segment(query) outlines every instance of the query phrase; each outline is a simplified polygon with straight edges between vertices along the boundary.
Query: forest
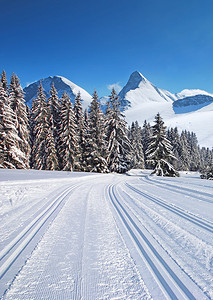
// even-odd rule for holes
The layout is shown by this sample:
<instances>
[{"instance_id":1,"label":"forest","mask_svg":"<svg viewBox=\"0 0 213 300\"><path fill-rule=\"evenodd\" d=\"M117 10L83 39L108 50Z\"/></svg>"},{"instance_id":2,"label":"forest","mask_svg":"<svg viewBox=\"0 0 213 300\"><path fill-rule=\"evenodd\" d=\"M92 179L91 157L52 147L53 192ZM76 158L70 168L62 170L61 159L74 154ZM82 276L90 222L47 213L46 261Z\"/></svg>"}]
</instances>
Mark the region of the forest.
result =
<instances>
[{"instance_id":1,"label":"forest","mask_svg":"<svg viewBox=\"0 0 213 300\"><path fill-rule=\"evenodd\" d=\"M129 127L125 120L125 111L121 110L120 100L114 88L104 110L101 109L101 105L97 91L94 91L88 110L83 111L80 92L76 97L74 103L71 103L69 95L64 92L62 98L58 97L57 91L52 84L49 98L47 100L41 82L38 89L37 96L33 101L31 109L25 104L24 93L19 80L16 74L12 74L9 84L4 70L0 79L0 168L19 169L54 170L91 172L107 173L111 172L124 173L133 168L151 168L156 175L163 176L179 176L178 171L201 171L201 178L212 178L213 164L213 151L208 148L200 147L195 133L186 131L178 132L178 128L171 128L167 129L160 114L156 115L153 126L145 120L133 121ZM144 125L139 127L139 122Z\"/></svg>"}]
</instances>

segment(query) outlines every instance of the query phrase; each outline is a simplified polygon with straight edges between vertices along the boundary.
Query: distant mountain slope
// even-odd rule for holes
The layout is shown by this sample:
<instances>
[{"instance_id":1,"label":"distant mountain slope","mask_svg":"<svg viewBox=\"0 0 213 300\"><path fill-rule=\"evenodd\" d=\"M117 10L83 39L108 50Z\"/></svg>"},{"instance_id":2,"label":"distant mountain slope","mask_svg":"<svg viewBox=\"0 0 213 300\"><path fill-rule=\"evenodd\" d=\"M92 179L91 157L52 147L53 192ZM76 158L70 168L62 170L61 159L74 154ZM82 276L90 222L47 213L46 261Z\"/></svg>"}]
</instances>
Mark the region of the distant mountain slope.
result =
<instances>
[{"instance_id":1,"label":"distant mountain slope","mask_svg":"<svg viewBox=\"0 0 213 300\"><path fill-rule=\"evenodd\" d=\"M179 93L174 94L166 90L158 88L147 79L139 72L135 71L131 75L127 83L120 92L119 95L122 101L122 107L125 111L126 119L129 124L137 119L141 126L145 120L152 122L156 114L159 112L162 116L167 126L178 127L179 131L184 130L194 131L197 135L200 146L213 147L213 129L211 124L213 119L213 95L205 91L197 89L186 89ZM81 93L83 109L88 108L92 98L90 94L83 89L67 79L61 76L50 77L43 79L29 85L28 87L24 88L26 102L30 107L33 98L36 97L38 86L41 81L48 98L52 83L54 84L58 92L59 97L61 97L64 91L68 92L73 102L78 92ZM101 102L103 110L105 110L108 97L102 97Z\"/></svg>"},{"instance_id":2,"label":"distant mountain slope","mask_svg":"<svg viewBox=\"0 0 213 300\"><path fill-rule=\"evenodd\" d=\"M213 94L211 94L203 90L197 89L185 89L179 93L177 93L174 95L178 98L176 99L182 99L188 97L190 97L200 95L204 95L208 96L213 97Z\"/></svg>"},{"instance_id":3,"label":"distant mountain slope","mask_svg":"<svg viewBox=\"0 0 213 300\"><path fill-rule=\"evenodd\" d=\"M205 91L197 89L193 90L186 89L179 93L174 94L168 91L158 88L145 78L141 73L136 71L137 72L132 73L127 83L118 95L122 100L122 104L125 109L126 120L129 123L136 120L142 125L145 120L152 122L156 114L159 112L165 120L166 125L174 127L177 126L180 131L185 129L196 133L201 146L212 147L213 145L213 128L211 124L213 119L213 95Z\"/></svg>"},{"instance_id":4,"label":"distant mountain slope","mask_svg":"<svg viewBox=\"0 0 213 300\"><path fill-rule=\"evenodd\" d=\"M49 77L35 82L24 88L25 96L26 103L31 107L32 99L36 97L38 89L38 87L40 83L41 82L44 89L47 97L49 97L49 93L52 85L54 83L56 90L57 88L58 96L61 97L64 91L68 92L71 98L72 103L79 91L81 93L81 97L83 101L82 104L84 108L88 107L91 101L91 95L82 88L78 86L69 80L61 76L49 76Z\"/></svg>"},{"instance_id":5,"label":"distant mountain slope","mask_svg":"<svg viewBox=\"0 0 213 300\"><path fill-rule=\"evenodd\" d=\"M200 109L212 103L213 103L213 97L212 97L208 95L194 95L196 96L192 96L184 98L177 100L173 103L173 109L176 114L192 112Z\"/></svg>"},{"instance_id":6,"label":"distant mountain slope","mask_svg":"<svg viewBox=\"0 0 213 300\"><path fill-rule=\"evenodd\" d=\"M141 105L142 103L157 102L171 102L177 99L175 96L167 91L160 90L144 77L140 72L136 71L131 74L131 75L127 83L121 91L120 90L119 96L122 100L123 101L123 105L127 104L127 106L132 107L136 105Z\"/></svg>"},{"instance_id":7,"label":"distant mountain slope","mask_svg":"<svg viewBox=\"0 0 213 300\"><path fill-rule=\"evenodd\" d=\"M205 91L197 89L185 89L179 93L174 94L166 90L157 87L148 80L147 80L140 72L136 71L131 74L129 79L127 83L120 92L119 96L123 104L126 108L135 106L136 105L140 105L143 103L161 102L162 103L168 102L170 103L182 99L186 99L182 102L178 102L183 104L183 106L188 106L187 103L188 101L190 106L192 102L197 105L211 102L211 98L213 98L213 94L211 94Z\"/></svg>"}]
</instances>

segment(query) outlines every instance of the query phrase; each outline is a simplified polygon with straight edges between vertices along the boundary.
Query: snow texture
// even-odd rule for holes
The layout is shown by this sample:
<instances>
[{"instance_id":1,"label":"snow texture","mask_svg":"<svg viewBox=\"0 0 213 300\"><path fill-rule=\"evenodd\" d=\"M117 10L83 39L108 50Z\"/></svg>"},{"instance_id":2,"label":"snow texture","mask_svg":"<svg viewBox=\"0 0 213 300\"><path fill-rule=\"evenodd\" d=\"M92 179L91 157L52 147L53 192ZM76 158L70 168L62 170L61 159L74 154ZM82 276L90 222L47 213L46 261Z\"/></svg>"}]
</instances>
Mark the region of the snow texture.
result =
<instances>
[{"instance_id":1,"label":"snow texture","mask_svg":"<svg viewBox=\"0 0 213 300\"><path fill-rule=\"evenodd\" d=\"M41 82L44 89L46 93L46 96L49 97L52 84L54 84L55 87L58 93L59 98L61 98L63 94L64 91L68 93L70 97L72 102L74 102L75 97L77 96L80 91L82 101L82 105L84 109L87 108L90 103L92 99L91 95L82 88L72 82L64 77L60 76L50 76L47 78L45 78L35 82L31 84L24 88L25 96L26 103L31 107L32 99L36 97L37 93L39 84Z\"/></svg>"},{"instance_id":2,"label":"snow texture","mask_svg":"<svg viewBox=\"0 0 213 300\"><path fill-rule=\"evenodd\" d=\"M202 146L211 148L213 145L213 139L211 121L213 117L213 94L197 89L192 90L186 89L179 93L173 94L168 91L157 88L140 73L136 71L131 75L129 80L119 94L120 97L126 107L125 113L127 122L131 125L131 122L137 120L141 126L145 120L152 123L156 114L159 113L163 118L167 127L177 127L179 131L183 130L187 130L195 132L197 136L199 144Z\"/></svg>"},{"instance_id":3,"label":"snow texture","mask_svg":"<svg viewBox=\"0 0 213 300\"><path fill-rule=\"evenodd\" d=\"M110 174L100 174L22 170L0 170L0 193L1 197L0 226L0 294L3 299L166 299L213 299L213 240L212 236L213 230L213 182L199 179L199 174L182 172L180 178L161 178L151 175L149 170L130 170L128 175Z\"/></svg>"}]
</instances>

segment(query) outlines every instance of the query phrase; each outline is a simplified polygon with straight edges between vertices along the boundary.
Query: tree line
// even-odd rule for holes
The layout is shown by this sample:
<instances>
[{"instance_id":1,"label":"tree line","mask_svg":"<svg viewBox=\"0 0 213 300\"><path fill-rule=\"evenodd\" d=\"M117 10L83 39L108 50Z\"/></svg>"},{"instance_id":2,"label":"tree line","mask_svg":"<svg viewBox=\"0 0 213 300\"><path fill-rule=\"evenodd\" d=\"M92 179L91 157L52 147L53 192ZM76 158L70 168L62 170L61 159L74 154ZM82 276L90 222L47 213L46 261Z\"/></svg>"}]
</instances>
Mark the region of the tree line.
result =
<instances>
[{"instance_id":1,"label":"tree line","mask_svg":"<svg viewBox=\"0 0 213 300\"><path fill-rule=\"evenodd\" d=\"M153 168L156 175L171 176L178 176L178 170L204 171L212 166L213 152L209 149L199 147L195 133L184 131L180 134L176 128L166 129L159 113L155 118L155 123L152 127L145 120L142 129L136 121L128 128L121 108L121 101L113 88L104 112L102 111L98 95L95 90L92 96L92 100L88 110L83 111L80 92L76 97L74 103L70 103L70 96L65 92L60 99L54 86L52 85L49 98L46 98L41 81L38 90L37 97L33 100L31 110L25 103L23 90L16 74L12 74L9 85L7 81L5 71L1 73L0 88L0 168L13 168L24 169L78 171L107 173L112 172L123 173L132 168Z\"/></svg>"}]
</instances>

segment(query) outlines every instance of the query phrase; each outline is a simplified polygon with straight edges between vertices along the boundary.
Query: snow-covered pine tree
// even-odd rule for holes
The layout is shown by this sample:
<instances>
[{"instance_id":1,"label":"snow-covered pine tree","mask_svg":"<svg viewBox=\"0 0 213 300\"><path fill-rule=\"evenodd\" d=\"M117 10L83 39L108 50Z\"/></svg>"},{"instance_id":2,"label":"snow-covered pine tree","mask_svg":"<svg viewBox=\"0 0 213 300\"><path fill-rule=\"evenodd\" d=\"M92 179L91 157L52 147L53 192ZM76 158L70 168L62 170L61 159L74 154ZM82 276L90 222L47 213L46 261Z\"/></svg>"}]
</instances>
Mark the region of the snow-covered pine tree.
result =
<instances>
[{"instance_id":1,"label":"snow-covered pine tree","mask_svg":"<svg viewBox=\"0 0 213 300\"><path fill-rule=\"evenodd\" d=\"M34 159L32 153L33 146L35 142L35 138L34 134L35 130L34 129L35 125L35 121L34 121L36 116L35 113L37 104L36 103L36 99L34 98L33 97L32 104L29 114L29 124L30 140L31 153L30 158L30 168L33 168L34 163Z\"/></svg>"},{"instance_id":2,"label":"snow-covered pine tree","mask_svg":"<svg viewBox=\"0 0 213 300\"><path fill-rule=\"evenodd\" d=\"M83 112L81 96L80 92L78 92L77 96L75 98L74 105L73 109L76 121L76 124L81 126L82 128L84 121L84 116Z\"/></svg>"},{"instance_id":3,"label":"snow-covered pine tree","mask_svg":"<svg viewBox=\"0 0 213 300\"><path fill-rule=\"evenodd\" d=\"M60 119L61 119L59 131L59 152L60 168L65 171L72 171L75 164L77 152L78 152L78 148L76 134L76 125L75 123L73 110L69 95L64 92L64 93L61 100L61 109L60 114L61 112Z\"/></svg>"},{"instance_id":4,"label":"snow-covered pine tree","mask_svg":"<svg viewBox=\"0 0 213 300\"><path fill-rule=\"evenodd\" d=\"M202 162L202 167L200 171L201 171L201 178L204 179L209 179L213 180L213 149L211 150L208 148L202 148L200 154L201 152Z\"/></svg>"},{"instance_id":5,"label":"snow-covered pine tree","mask_svg":"<svg viewBox=\"0 0 213 300\"><path fill-rule=\"evenodd\" d=\"M103 113L100 108L100 105L97 92L95 90L92 97L92 101L89 108L89 113L88 117L89 123L88 121L89 127L89 145L90 149L88 149L90 153L90 155L87 159L87 167L88 171L92 172L96 172L103 173L108 172L106 157L107 152L105 136L104 122L104 118Z\"/></svg>"},{"instance_id":6,"label":"snow-covered pine tree","mask_svg":"<svg viewBox=\"0 0 213 300\"><path fill-rule=\"evenodd\" d=\"M50 96L48 100L48 104L52 118L53 134L56 146L57 149L58 139L58 133L60 120L59 116L60 110L60 105L57 91L53 83L52 84L50 92Z\"/></svg>"},{"instance_id":7,"label":"snow-covered pine tree","mask_svg":"<svg viewBox=\"0 0 213 300\"><path fill-rule=\"evenodd\" d=\"M209 170L209 168L213 163L213 150L211 150L208 148L202 147L201 151L200 149L201 163L200 170L201 174L206 174L207 170Z\"/></svg>"},{"instance_id":8,"label":"snow-covered pine tree","mask_svg":"<svg viewBox=\"0 0 213 300\"><path fill-rule=\"evenodd\" d=\"M201 164L200 149L199 147L197 138L195 133L193 132L188 132L188 140L190 151L190 171L198 171L200 168Z\"/></svg>"},{"instance_id":9,"label":"snow-covered pine tree","mask_svg":"<svg viewBox=\"0 0 213 300\"><path fill-rule=\"evenodd\" d=\"M145 167L147 168L149 167L147 163L146 153L148 146L150 138L152 135L152 129L150 124L145 120L143 125L142 132L142 143L144 155Z\"/></svg>"},{"instance_id":10,"label":"snow-covered pine tree","mask_svg":"<svg viewBox=\"0 0 213 300\"><path fill-rule=\"evenodd\" d=\"M206 154L205 150L206 151L205 147L202 147L200 150L201 163L200 167L200 171L204 169L205 165L205 152Z\"/></svg>"},{"instance_id":11,"label":"snow-covered pine tree","mask_svg":"<svg viewBox=\"0 0 213 300\"><path fill-rule=\"evenodd\" d=\"M144 158L142 142L142 131L137 121L135 121L135 123L133 122L131 127L130 130L130 135L129 139L130 139L133 150L132 151L132 168L138 168L143 169L144 167Z\"/></svg>"},{"instance_id":12,"label":"snow-covered pine tree","mask_svg":"<svg viewBox=\"0 0 213 300\"><path fill-rule=\"evenodd\" d=\"M190 147L187 138L187 131L182 131L180 137L180 145L181 143L179 156L180 158L180 170L187 171L190 169Z\"/></svg>"},{"instance_id":13,"label":"snow-covered pine tree","mask_svg":"<svg viewBox=\"0 0 213 300\"><path fill-rule=\"evenodd\" d=\"M167 139L166 134L166 126L164 126L164 123L159 113L158 113L155 118L155 124L152 128L153 132L152 136L151 136L147 151L146 152L147 160L154 165L154 170L151 174L155 174L158 176L169 176L173 177L175 176L179 176L179 174L170 163L171 160L176 159L173 153L172 152L172 147L170 141Z\"/></svg>"},{"instance_id":14,"label":"snow-covered pine tree","mask_svg":"<svg viewBox=\"0 0 213 300\"><path fill-rule=\"evenodd\" d=\"M121 105L120 100L115 90L113 89L109 98L109 101L107 105L106 120L106 130L108 146L108 152L107 161L110 172L114 172L123 173L129 170L131 166L131 155L132 147L128 138L127 133L127 129L126 122L124 119L124 115L121 113L120 108Z\"/></svg>"},{"instance_id":15,"label":"snow-covered pine tree","mask_svg":"<svg viewBox=\"0 0 213 300\"><path fill-rule=\"evenodd\" d=\"M48 133L46 143L47 141L47 153L46 166L46 170L57 170L59 169L58 160L58 154L56 149L56 145L54 137L54 130L55 128L53 124L54 124L53 117L50 110L49 106L47 106L48 119L49 123Z\"/></svg>"},{"instance_id":16,"label":"snow-covered pine tree","mask_svg":"<svg viewBox=\"0 0 213 300\"><path fill-rule=\"evenodd\" d=\"M38 92L36 102L36 107L34 107L33 116L34 114L34 125L33 132L34 142L33 146L32 151L33 168L40 170L53 170L57 169L58 165L56 154L55 144L54 142L53 131L51 127L52 120L49 119L51 115L47 104L46 99L43 88L41 82L38 88Z\"/></svg>"},{"instance_id":17,"label":"snow-covered pine tree","mask_svg":"<svg viewBox=\"0 0 213 300\"><path fill-rule=\"evenodd\" d=\"M7 83L7 79L5 70L3 70L1 75L1 79L2 85L5 91L9 90L8 89Z\"/></svg>"},{"instance_id":18,"label":"snow-covered pine tree","mask_svg":"<svg viewBox=\"0 0 213 300\"><path fill-rule=\"evenodd\" d=\"M78 145L78 153L76 153L76 156L75 169L79 171L80 170L81 170L82 157L83 153L83 145L82 145L84 141L84 116L83 112L81 96L80 91L76 96L73 109L75 122L76 122L76 137Z\"/></svg>"},{"instance_id":19,"label":"snow-covered pine tree","mask_svg":"<svg viewBox=\"0 0 213 300\"><path fill-rule=\"evenodd\" d=\"M132 132L135 125L133 121L131 125L132 126L128 125L127 132L127 136L130 141L132 140Z\"/></svg>"},{"instance_id":20,"label":"snow-covered pine tree","mask_svg":"<svg viewBox=\"0 0 213 300\"><path fill-rule=\"evenodd\" d=\"M16 123L17 121L16 116L10 105L9 101L8 94L3 87L2 82L0 82L0 145L1 167L10 169L15 168L19 168L19 169L23 168L23 161L25 157L22 152L19 148L19 142L20 138L18 137L18 133L16 127Z\"/></svg>"},{"instance_id":21,"label":"snow-covered pine tree","mask_svg":"<svg viewBox=\"0 0 213 300\"><path fill-rule=\"evenodd\" d=\"M6 159L5 154L6 148L5 141L6 135L4 131L4 121L5 109L8 102L8 96L4 90L2 82L0 82L0 168L5 168L7 167L5 163L6 163Z\"/></svg>"},{"instance_id":22,"label":"snow-covered pine tree","mask_svg":"<svg viewBox=\"0 0 213 300\"><path fill-rule=\"evenodd\" d=\"M180 135L179 135L177 127L169 129L168 129L167 133L167 137L170 142L172 146L172 151L174 155L177 159L173 161L174 168L177 170L181 170L181 160L180 156L182 151L181 146Z\"/></svg>"},{"instance_id":23,"label":"snow-covered pine tree","mask_svg":"<svg viewBox=\"0 0 213 300\"><path fill-rule=\"evenodd\" d=\"M91 148L90 143L89 126L88 114L87 109L84 112L84 128L82 137L83 137L81 145L82 155L80 165L81 171L88 172L86 171L91 171L91 168L89 164L91 161L91 153L90 155Z\"/></svg>"},{"instance_id":24,"label":"snow-covered pine tree","mask_svg":"<svg viewBox=\"0 0 213 300\"><path fill-rule=\"evenodd\" d=\"M18 133L19 139L19 148L20 152L24 152L21 155L23 161L22 168L27 169L29 168L30 154L31 149L30 148L29 126L29 122L27 113L27 109L25 103L24 97L24 93L19 80L16 74L12 74L9 89L9 99L10 105L14 112L16 117L16 128Z\"/></svg>"}]
</instances>

